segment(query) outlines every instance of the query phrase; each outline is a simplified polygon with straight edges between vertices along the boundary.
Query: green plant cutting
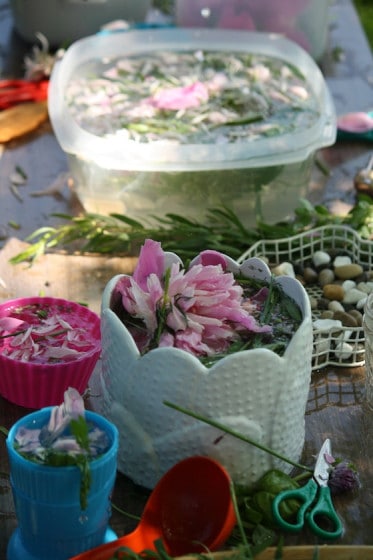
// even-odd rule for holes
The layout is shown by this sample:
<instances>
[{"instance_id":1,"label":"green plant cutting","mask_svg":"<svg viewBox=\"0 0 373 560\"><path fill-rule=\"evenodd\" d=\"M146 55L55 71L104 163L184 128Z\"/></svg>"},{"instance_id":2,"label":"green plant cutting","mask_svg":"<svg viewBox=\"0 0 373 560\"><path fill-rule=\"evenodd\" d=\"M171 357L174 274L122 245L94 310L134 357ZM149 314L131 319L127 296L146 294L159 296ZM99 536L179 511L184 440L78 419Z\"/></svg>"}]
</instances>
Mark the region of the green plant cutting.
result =
<instances>
[{"instance_id":1,"label":"green plant cutting","mask_svg":"<svg viewBox=\"0 0 373 560\"><path fill-rule=\"evenodd\" d=\"M23 426L19 428L15 437L15 450L26 459L38 464L56 467L77 466L81 472L80 495L80 503L82 511L87 508L87 500L91 483L90 462L99 457L108 449L109 442L106 434L96 426L90 426L86 420L85 415L84 400L77 390L71 387L64 392L64 401L61 405L52 407L49 420L41 429Z\"/></svg>"},{"instance_id":2,"label":"green plant cutting","mask_svg":"<svg viewBox=\"0 0 373 560\"><path fill-rule=\"evenodd\" d=\"M360 194L356 203L347 215L341 216L332 214L328 208L322 205L313 206L308 200L301 199L292 219L286 220L273 224L258 221L255 228L246 228L229 208L213 208L208 211L206 219L203 223L172 214L157 221L158 227L148 227L139 222L120 214L105 215L88 213L73 217L65 214L52 214L64 222L55 227L47 226L38 229L24 240L31 244L23 251L13 257L10 262L14 264L26 261L31 261L48 252L61 250L76 251L82 254L91 253L124 255L137 255L140 247L147 237L161 242L164 250L176 252L185 263L207 247L226 254L236 259L253 244L260 239L275 239L286 238L319 226L331 224L349 226L359 233L362 238L370 239L373 235L373 208L370 197Z\"/></svg>"},{"instance_id":3,"label":"green plant cutting","mask_svg":"<svg viewBox=\"0 0 373 560\"><path fill-rule=\"evenodd\" d=\"M283 537L276 526L272 511L272 502L276 495L285 490L290 490L298 488L303 480L312 476L313 468L292 461L273 450L243 435L220 423L171 402L165 400L164 405L221 430L230 436L235 437L301 470L300 474L292 477L278 469L271 469L260 478L253 488L248 488L232 483L231 491L237 519L237 525L227 545L231 560L252 560L258 554L270 546L276 545L275 560L282 560ZM330 475L329 484L332 492L337 493L356 490L360 485L358 474L354 465L346 461L330 457ZM117 560L127 558L134 560L156 559L170 560L161 540L156 543L156 552L145 550L141 554L137 554L125 547L118 548L111 560ZM288 500L282 504L282 516L289 519L297 514L300 504L294 500ZM319 547L315 546L313 559L317 560ZM204 555L198 555L199 558L205 558L209 551Z\"/></svg>"}]
</instances>

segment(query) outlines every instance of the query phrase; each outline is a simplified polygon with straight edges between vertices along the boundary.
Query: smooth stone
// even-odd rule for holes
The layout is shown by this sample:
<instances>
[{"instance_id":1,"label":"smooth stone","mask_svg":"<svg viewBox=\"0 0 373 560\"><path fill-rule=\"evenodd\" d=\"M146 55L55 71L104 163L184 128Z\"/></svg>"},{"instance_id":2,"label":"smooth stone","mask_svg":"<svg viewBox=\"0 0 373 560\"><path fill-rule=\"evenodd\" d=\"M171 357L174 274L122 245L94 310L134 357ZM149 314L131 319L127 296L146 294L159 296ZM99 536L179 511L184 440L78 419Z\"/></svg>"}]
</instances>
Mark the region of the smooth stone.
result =
<instances>
[{"instance_id":1,"label":"smooth stone","mask_svg":"<svg viewBox=\"0 0 373 560\"><path fill-rule=\"evenodd\" d=\"M356 284L356 282L352 280L345 280L342 284L342 286L345 291L345 292L349 291L349 290L357 287Z\"/></svg>"},{"instance_id":2,"label":"smooth stone","mask_svg":"<svg viewBox=\"0 0 373 560\"><path fill-rule=\"evenodd\" d=\"M298 275L300 274L295 273L295 277L304 287L306 284L306 283L303 277L304 276Z\"/></svg>"},{"instance_id":3,"label":"smooth stone","mask_svg":"<svg viewBox=\"0 0 373 560\"><path fill-rule=\"evenodd\" d=\"M353 309L348 312L356 321L358 326L361 327L363 323L363 314L359 311L357 309Z\"/></svg>"},{"instance_id":4,"label":"smooth stone","mask_svg":"<svg viewBox=\"0 0 373 560\"><path fill-rule=\"evenodd\" d=\"M346 342L339 342L335 347L334 352L337 358L342 360L346 360L350 358L353 352L353 348L352 345Z\"/></svg>"},{"instance_id":5,"label":"smooth stone","mask_svg":"<svg viewBox=\"0 0 373 560\"><path fill-rule=\"evenodd\" d=\"M352 259L348 256L338 256L334 259L333 264L335 268L338 267L352 264Z\"/></svg>"},{"instance_id":6,"label":"smooth stone","mask_svg":"<svg viewBox=\"0 0 373 560\"><path fill-rule=\"evenodd\" d=\"M318 281L321 287L322 287L327 284L331 284L335 279L335 275L333 270L328 268L325 268L319 272L318 279Z\"/></svg>"},{"instance_id":7,"label":"smooth stone","mask_svg":"<svg viewBox=\"0 0 373 560\"><path fill-rule=\"evenodd\" d=\"M365 297L360 300L356 303L356 308L359 310L364 310L366 302L367 302L368 296L369 295L365 295Z\"/></svg>"},{"instance_id":8,"label":"smooth stone","mask_svg":"<svg viewBox=\"0 0 373 560\"><path fill-rule=\"evenodd\" d=\"M340 302L341 301L332 300L328 305L328 310L332 311L333 312L345 312L345 310L343 306Z\"/></svg>"},{"instance_id":9,"label":"smooth stone","mask_svg":"<svg viewBox=\"0 0 373 560\"><path fill-rule=\"evenodd\" d=\"M354 328L358 326L356 319L355 319L348 313L344 311L336 311L334 314L333 319L341 321L343 326L346 327L352 327Z\"/></svg>"},{"instance_id":10,"label":"smooth stone","mask_svg":"<svg viewBox=\"0 0 373 560\"><path fill-rule=\"evenodd\" d=\"M306 267L303 272L303 276L304 280L307 284L313 284L317 282L318 280L318 273L314 269L310 267Z\"/></svg>"},{"instance_id":11,"label":"smooth stone","mask_svg":"<svg viewBox=\"0 0 373 560\"><path fill-rule=\"evenodd\" d=\"M370 293L368 291L367 284L364 282L358 282L360 283L356 284L356 289L357 289L362 292L366 294Z\"/></svg>"},{"instance_id":12,"label":"smooth stone","mask_svg":"<svg viewBox=\"0 0 373 560\"><path fill-rule=\"evenodd\" d=\"M324 297L330 300L335 300L340 301L344 300L345 294L345 293L342 286L335 284L328 284L324 286L323 287L323 293Z\"/></svg>"},{"instance_id":13,"label":"smooth stone","mask_svg":"<svg viewBox=\"0 0 373 560\"><path fill-rule=\"evenodd\" d=\"M318 267L326 265L330 263L331 262L331 258L329 254L323 251L320 250L315 252L312 256L312 260L315 266Z\"/></svg>"},{"instance_id":14,"label":"smooth stone","mask_svg":"<svg viewBox=\"0 0 373 560\"><path fill-rule=\"evenodd\" d=\"M346 293L342 301L346 304L356 304L361 300L366 298L367 296L368 295L361 291L356 288L353 288Z\"/></svg>"},{"instance_id":15,"label":"smooth stone","mask_svg":"<svg viewBox=\"0 0 373 560\"><path fill-rule=\"evenodd\" d=\"M293 262L292 260L292 262L294 269L296 275L298 275L302 276L304 271L304 264L301 262Z\"/></svg>"},{"instance_id":16,"label":"smooth stone","mask_svg":"<svg viewBox=\"0 0 373 560\"><path fill-rule=\"evenodd\" d=\"M318 300L318 309L321 310L327 310L330 302L331 301L326 298L322 297L321 296Z\"/></svg>"},{"instance_id":17,"label":"smooth stone","mask_svg":"<svg viewBox=\"0 0 373 560\"><path fill-rule=\"evenodd\" d=\"M317 320L313 321L313 325L316 330L321 330L319 331L327 332L331 330L336 330L342 328L342 324L341 321L332 319L315 319Z\"/></svg>"},{"instance_id":18,"label":"smooth stone","mask_svg":"<svg viewBox=\"0 0 373 560\"><path fill-rule=\"evenodd\" d=\"M312 296L309 296L309 300L311 309L313 310L317 310L318 308L318 299Z\"/></svg>"},{"instance_id":19,"label":"smooth stone","mask_svg":"<svg viewBox=\"0 0 373 560\"><path fill-rule=\"evenodd\" d=\"M338 341L342 342L350 339L352 335L353 331L351 330L344 329L338 336L334 337L336 341Z\"/></svg>"},{"instance_id":20,"label":"smooth stone","mask_svg":"<svg viewBox=\"0 0 373 560\"><path fill-rule=\"evenodd\" d=\"M372 291L372 283L364 282L359 282L356 287L356 288L365 293L368 294Z\"/></svg>"},{"instance_id":21,"label":"smooth stone","mask_svg":"<svg viewBox=\"0 0 373 560\"><path fill-rule=\"evenodd\" d=\"M362 282L366 283L368 280L367 276L365 271L363 271L363 273L353 279L357 282L357 283Z\"/></svg>"},{"instance_id":22,"label":"smooth stone","mask_svg":"<svg viewBox=\"0 0 373 560\"><path fill-rule=\"evenodd\" d=\"M294 278L295 278L295 273L293 265L290 263L285 261L272 269L273 274L277 276L288 276Z\"/></svg>"},{"instance_id":23,"label":"smooth stone","mask_svg":"<svg viewBox=\"0 0 373 560\"><path fill-rule=\"evenodd\" d=\"M315 339L314 344L314 354L315 356L316 354L318 363L321 364L326 361L327 358L330 350L330 340L328 337L324 337L320 336Z\"/></svg>"},{"instance_id":24,"label":"smooth stone","mask_svg":"<svg viewBox=\"0 0 373 560\"><path fill-rule=\"evenodd\" d=\"M328 309L323 311L320 316L323 319L333 319L334 313L333 311Z\"/></svg>"},{"instance_id":25,"label":"smooth stone","mask_svg":"<svg viewBox=\"0 0 373 560\"><path fill-rule=\"evenodd\" d=\"M352 279L357 277L361 274L363 273L363 269L361 265L352 263L354 264L348 264L341 266L335 268L334 271L337 278L344 280Z\"/></svg>"}]
</instances>

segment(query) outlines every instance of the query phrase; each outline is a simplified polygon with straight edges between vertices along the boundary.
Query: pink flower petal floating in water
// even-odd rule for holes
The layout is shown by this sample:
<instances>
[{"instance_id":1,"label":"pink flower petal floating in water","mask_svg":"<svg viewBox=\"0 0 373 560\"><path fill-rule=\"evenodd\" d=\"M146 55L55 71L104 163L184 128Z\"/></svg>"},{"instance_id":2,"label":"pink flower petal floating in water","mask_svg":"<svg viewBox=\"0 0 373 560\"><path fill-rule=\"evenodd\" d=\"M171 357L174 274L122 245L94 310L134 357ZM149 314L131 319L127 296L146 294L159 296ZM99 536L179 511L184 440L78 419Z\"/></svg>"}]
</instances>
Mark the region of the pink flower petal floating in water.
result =
<instances>
[{"instance_id":1,"label":"pink flower petal floating in water","mask_svg":"<svg viewBox=\"0 0 373 560\"><path fill-rule=\"evenodd\" d=\"M73 419L75 420L84 415L85 411L84 402L82 397L76 389L69 387L64 394L64 402L61 404L52 408L48 425L43 430L42 435L42 439L44 443L52 444L66 428Z\"/></svg>"},{"instance_id":2,"label":"pink flower petal floating in water","mask_svg":"<svg viewBox=\"0 0 373 560\"><path fill-rule=\"evenodd\" d=\"M205 101L207 101L209 96L208 90L204 84L199 81L187 86L165 89L159 91L150 100L152 105L159 109L168 110L173 110L175 111L198 107Z\"/></svg>"},{"instance_id":3,"label":"pink flower petal floating in water","mask_svg":"<svg viewBox=\"0 0 373 560\"><path fill-rule=\"evenodd\" d=\"M341 130L346 132L355 133L362 133L367 132L373 129L373 117L366 113L362 112L353 112L340 116L337 120L337 127Z\"/></svg>"},{"instance_id":4,"label":"pink flower petal floating in water","mask_svg":"<svg viewBox=\"0 0 373 560\"><path fill-rule=\"evenodd\" d=\"M0 318L0 350L4 356L17 361L45 363L52 362L70 361L90 350L95 342L90 335L90 325L83 326L80 315L75 317L68 315L69 320L62 316L63 311L55 309L51 306L44 309L36 306L28 305L22 308L10 310L10 314L16 315ZM71 314L67 308L66 313Z\"/></svg>"},{"instance_id":5,"label":"pink flower petal floating in water","mask_svg":"<svg viewBox=\"0 0 373 560\"><path fill-rule=\"evenodd\" d=\"M48 449L57 452L64 452L70 455L86 453L86 449L83 450L78 443L74 435L70 434L67 429L72 421L85 416L85 410L84 401L81 395L75 388L69 387L64 394L64 402L61 404L52 408L48 423L44 425L41 429L31 429L21 426L18 430L15 437L18 452L37 457L43 460ZM96 456L102 453L107 449L108 443L107 436L104 431L94 426L88 433L89 447L89 452L92 457Z\"/></svg>"},{"instance_id":6,"label":"pink flower petal floating in water","mask_svg":"<svg viewBox=\"0 0 373 560\"><path fill-rule=\"evenodd\" d=\"M1 318L0 319L0 334L3 336L11 332L18 331L16 330L21 330L24 323L24 321L13 317L3 317Z\"/></svg>"}]
</instances>

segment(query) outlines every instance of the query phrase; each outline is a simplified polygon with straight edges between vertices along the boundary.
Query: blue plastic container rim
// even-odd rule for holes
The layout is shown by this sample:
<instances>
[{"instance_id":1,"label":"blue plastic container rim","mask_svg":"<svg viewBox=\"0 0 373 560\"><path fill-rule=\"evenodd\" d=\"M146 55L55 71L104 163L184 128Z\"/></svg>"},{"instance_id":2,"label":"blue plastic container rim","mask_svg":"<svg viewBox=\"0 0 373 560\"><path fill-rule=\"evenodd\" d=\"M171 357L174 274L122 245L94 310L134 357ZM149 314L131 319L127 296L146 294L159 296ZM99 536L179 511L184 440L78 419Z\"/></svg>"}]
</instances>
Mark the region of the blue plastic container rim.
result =
<instances>
[{"instance_id":1,"label":"blue plastic container rim","mask_svg":"<svg viewBox=\"0 0 373 560\"><path fill-rule=\"evenodd\" d=\"M37 428L43 426L48 422L51 411L56 407L50 406L38 410L24 416L16 422L9 431L6 442L8 453L13 462L26 466L30 469L38 470L42 466L44 471L54 472L62 467L61 466L57 466L41 465L27 459L18 453L14 446L15 438L17 432L20 427L32 424L34 422L34 427ZM85 414L86 419L104 431L109 436L111 444L107 452L90 462L90 467L93 471L101 466L101 464L106 461L110 452L117 452L119 438L119 434L115 425L101 415L86 409ZM73 465L63 467L69 471L74 471L77 467Z\"/></svg>"}]
</instances>

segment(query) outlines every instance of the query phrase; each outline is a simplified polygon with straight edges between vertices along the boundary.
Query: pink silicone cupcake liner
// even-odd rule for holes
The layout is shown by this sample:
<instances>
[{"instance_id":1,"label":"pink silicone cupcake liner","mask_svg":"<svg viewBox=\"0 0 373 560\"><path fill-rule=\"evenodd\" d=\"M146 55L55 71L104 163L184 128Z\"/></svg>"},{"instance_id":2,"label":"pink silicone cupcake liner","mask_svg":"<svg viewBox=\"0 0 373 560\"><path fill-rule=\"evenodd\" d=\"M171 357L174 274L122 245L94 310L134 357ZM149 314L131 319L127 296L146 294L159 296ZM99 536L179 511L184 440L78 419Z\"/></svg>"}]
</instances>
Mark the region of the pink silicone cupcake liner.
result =
<instances>
[{"instance_id":1,"label":"pink silicone cupcake liner","mask_svg":"<svg viewBox=\"0 0 373 560\"><path fill-rule=\"evenodd\" d=\"M82 305L59 298L36 297L11 300L0 304L0 319L9 315L12 310L37 303L41 303L45 306L59 306L61 310L68 309L71 317L84 324L92 344L90 349L71 360L52 363L37 363L30 361L22 361L5 356L2 352L3 348L0 343L0 394L9 401L21 406L34 409L61 404L63 400L65 390L69 387L74 387L82 394L87 387L89 380L99 358L101 350L100 319L98 315Z\"/></svg>"}]
</instances>

